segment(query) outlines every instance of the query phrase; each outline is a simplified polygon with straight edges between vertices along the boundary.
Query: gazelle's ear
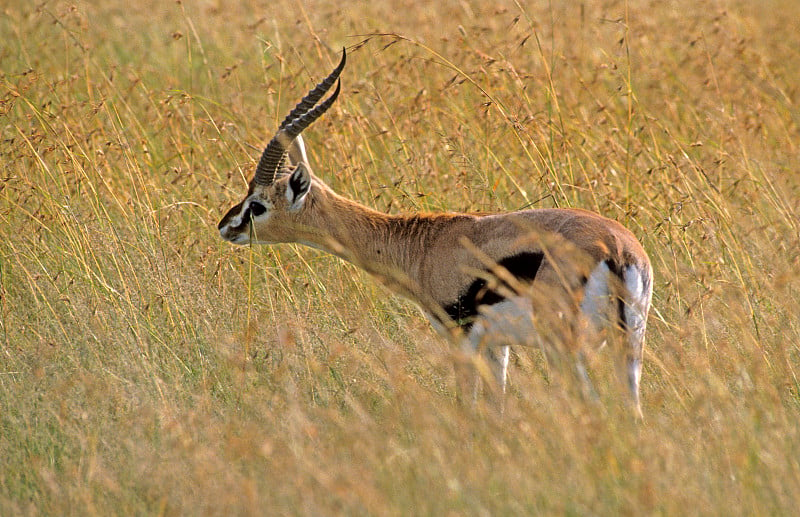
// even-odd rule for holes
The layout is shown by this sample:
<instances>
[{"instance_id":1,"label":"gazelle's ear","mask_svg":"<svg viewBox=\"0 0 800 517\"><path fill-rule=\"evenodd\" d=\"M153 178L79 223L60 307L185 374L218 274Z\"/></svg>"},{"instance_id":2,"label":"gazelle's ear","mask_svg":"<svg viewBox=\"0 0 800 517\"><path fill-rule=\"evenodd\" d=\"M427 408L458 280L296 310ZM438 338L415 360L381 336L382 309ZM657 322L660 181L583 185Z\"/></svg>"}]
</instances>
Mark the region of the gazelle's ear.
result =
<instances>
[{"instance_id":1,"label":"gazelle's ear","mask_svg":"<svg viewBox=\"0 0 800 517\"><path fill-rule=\"evenodd\" d=\"M290 165L295 166L302 162L307 164L308 160L302 135L298 135L291 144L288 149L288 154Z\"/></svg>"},{"instance_id":2,"label":"gazelle's ear","mask_svg":"<svg viewBox=\"0 0 800 517\"><path fill-rule=\"evenodd\" d=\"M290 210L297 210L301 208L311 185L311 175L305 162L300 161L291 174L287 185L286 194L287 199L290 205Z\"/></svg>"}]
</instances>

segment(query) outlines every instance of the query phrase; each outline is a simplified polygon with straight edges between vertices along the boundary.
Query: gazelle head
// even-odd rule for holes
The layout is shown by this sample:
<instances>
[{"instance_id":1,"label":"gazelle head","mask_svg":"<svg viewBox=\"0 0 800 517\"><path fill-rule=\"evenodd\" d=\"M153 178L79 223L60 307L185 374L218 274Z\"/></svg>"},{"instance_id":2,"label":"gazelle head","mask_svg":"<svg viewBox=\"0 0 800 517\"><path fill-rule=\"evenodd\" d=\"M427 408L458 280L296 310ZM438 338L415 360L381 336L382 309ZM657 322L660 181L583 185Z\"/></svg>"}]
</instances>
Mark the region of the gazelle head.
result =
<instances>
[{"instance_id":1,"label":"gazelle head","mask_svg":"<svg viewBox=\"0 0 800 517\"><path fill-rule=\"evenodd\" d=\"M314 180L307 158L301 132L327 111L335 101L340 91L339 76L346 62L346 54L343 48L340 64L301 100L283 121L262 154L245 198L227 212L218 225L222 238L236 244L261 243L265 244L294 241L293 231L300 223L307 196ZM335 83L337 88L325 101L319 102Z\"/></svg>"}]
</instances>

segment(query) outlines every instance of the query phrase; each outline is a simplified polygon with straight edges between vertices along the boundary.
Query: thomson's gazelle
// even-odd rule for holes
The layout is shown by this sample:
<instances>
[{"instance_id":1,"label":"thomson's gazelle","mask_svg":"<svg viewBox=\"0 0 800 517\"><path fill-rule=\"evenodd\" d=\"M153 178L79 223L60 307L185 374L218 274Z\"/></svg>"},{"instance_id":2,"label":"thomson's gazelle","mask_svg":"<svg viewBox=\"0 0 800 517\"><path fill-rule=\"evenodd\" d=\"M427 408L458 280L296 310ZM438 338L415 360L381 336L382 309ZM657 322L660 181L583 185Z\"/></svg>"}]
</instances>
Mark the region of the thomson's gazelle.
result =
<instances>
[{"instance_id":1,"label":"thomson's gazelle","mask_svg":"<svg viewBox=\"0 0 800 517\"><path fill-rule=\"evenodd\" d=\"M510 344L535 344L544 348L550 358L566 358L590 391L582 350L605 340L609 329L614 330L625 349L625 374L636 411L640 413L639 390L646 322L652 293L652 271L648 256L632 233L617 222L582 209L535 209L492 215L449 213L390 215L376 211L338 195L312 173L300 133L330 108L340 92L339 76L345 64L344 50L339 65L290 112L263 152L245 198L224 216L218 225L221 237L235 244L300 243L327 251L366 269L391 288L417 302L439 331L471 349L484 352L500 389L505 390ZM326 100L321 100L336 82L336 89Z\"/></svg>"}]
</instances>

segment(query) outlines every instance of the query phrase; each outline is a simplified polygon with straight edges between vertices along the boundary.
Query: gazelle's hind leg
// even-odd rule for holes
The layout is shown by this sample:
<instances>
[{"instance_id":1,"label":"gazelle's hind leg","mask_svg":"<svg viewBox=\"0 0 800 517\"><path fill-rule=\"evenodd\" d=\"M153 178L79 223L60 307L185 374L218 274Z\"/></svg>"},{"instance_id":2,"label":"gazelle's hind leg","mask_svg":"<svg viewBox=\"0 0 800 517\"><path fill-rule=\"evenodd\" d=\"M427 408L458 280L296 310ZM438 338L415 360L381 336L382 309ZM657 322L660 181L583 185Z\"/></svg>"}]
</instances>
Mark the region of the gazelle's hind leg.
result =
<instances>
[{"instance_id":1,"label":"gazelle's hind leg","mask_svg":"<svg viewBox=\"0 0 800 517\"><path fill-rule=\"evenodd\" d=\"M510 356L510 345L504 345L487 348L483 353L488 362L495 381L501 393L505 395L507 382L507 375Z\"/></svg>"},{"instance_id":2,"label":"gazelle's hind leg","mask_svg":"<svg viewBox=\"0 0 800 517\"><path fill-rule=\"evenodd\" d=\"M651 279L645 273L635 266L629 266L623 271L622 278L626 292L621 317L621 323L626 335L627 346L626 357L626 370L628 385L635 409L640 417L642 416L640 400L640 387L647 316L649 309L652 293Z\"/></svg>"},{"instance_id":3,"label":"gazelle's hind leg","mask_svg":"<svg viewBox=\"0 0 800 517\"><path fill-rule=\"evenodd\" d=\"M610 322L616 319L616 315L612 313L611 306L612 289L611 291L612 273L606 262L600 262L590 274L584 286L584 294L580 306L580 313L577 318L578 332L577 336L579 351L576 363L579 377L582 381L586 394L596 397L596 393L593 388L585 364L585 350L601 348L603 344L603 329L610 327Z\"/></svg>"},{"instance_id":4,"label":"gazelle's hind leg","mask_svg":"<svg viewBox=\"0 0 800 517\"><path fill-rule=\"evenodd\" d=\"M584 332L585 339L594 334L599 334L599 329L604 327L621 331L624 350L624 360L625 378L635 412L641 417L640 389L646 321L650 303L652 286L649 271L645 271L634 265L625 266L619 269L610 267L609 262L601 262L593 270L584 287L584 296L581 306L582 317L586 320Z\"/></svg>"}]
</instances>

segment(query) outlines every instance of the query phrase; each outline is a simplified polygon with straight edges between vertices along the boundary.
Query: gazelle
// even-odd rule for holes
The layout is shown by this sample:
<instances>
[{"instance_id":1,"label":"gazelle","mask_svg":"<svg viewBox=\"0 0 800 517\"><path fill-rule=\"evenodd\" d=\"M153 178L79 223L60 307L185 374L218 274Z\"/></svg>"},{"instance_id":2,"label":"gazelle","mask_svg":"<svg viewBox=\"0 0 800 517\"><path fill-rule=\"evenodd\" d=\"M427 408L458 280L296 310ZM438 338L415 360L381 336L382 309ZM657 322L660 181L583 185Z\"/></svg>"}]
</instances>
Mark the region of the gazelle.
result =
<instances>
[{"instance_id":1,"label":"gazelle","mask_svg":"<svg viewBox=\"0 0 800 517\"><path fill-rule=\"evenodd\" d=\"M245 198L227 212L218 225L222 238L236 244L300 243L330 252L365 269L395 291L416 301L439 331L473 351L484 353L500 391L505 392L510 344L543 345L549 357L567 357L588 390L592 391L584 363L584 348L604 341L609 329L616 330L625 349L624 374L636 412L641 414L639 391L646 323L652 292L652 271L648 256L633 234L619 223L592 212L579 209L534 209L491 215L448 213L387 215L340 196L311 172L301 133L332 106L340 92L339 77L347 60L344 49L339 65L301 100L285 119L264 150ZM326 100L322 99L336 82L336 88Z\"/></svg>"}]
</instances>

